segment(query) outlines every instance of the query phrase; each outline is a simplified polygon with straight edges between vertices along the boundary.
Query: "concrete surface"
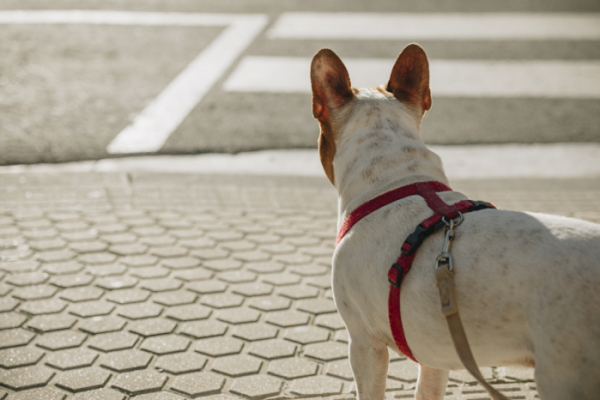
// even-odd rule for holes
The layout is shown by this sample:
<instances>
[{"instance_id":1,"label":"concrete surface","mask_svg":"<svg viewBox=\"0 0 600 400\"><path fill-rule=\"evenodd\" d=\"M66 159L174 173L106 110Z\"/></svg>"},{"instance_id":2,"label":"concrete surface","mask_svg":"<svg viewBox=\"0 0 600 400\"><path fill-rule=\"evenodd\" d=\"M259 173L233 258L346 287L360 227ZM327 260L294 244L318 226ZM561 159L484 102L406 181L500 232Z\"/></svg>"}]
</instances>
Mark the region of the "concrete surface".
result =
<instances>
[{"instance_id":1,"label":"concrete surface","mask_svg":"<svg viewBox=\"0 0 600 400\"><path fill-rule=\"evenodd\" d=\"M347 358L347 334L331 299L330 262L335 234L336 194L325 178L303 177L137 173L55 173L0 173L0 399L212 399L354 398L354 388ZM491 201L504 208L558 213L600 222L600 179L538 180L490 180L453 180L453 186L474 198ZM531 369L484 368L484 375L511 399L535 399L536 395ZM410 361L394 355L389 369L386 399L410 398L415 390L416 366ZM487 396L463 370L452 373L446 399L466 400L483 399Z\"/></svg>"},{"instance_id":2,"label":"concrete surface","mask_svg":"<svg viewBox=\"0 0 600 400\"><path fill-rule=\"evenodd\" d=\"M447 176L451 179L530 178L587 178L600 177L600 144L591 143L571 144L517 145L430 146L431 150L442 158ZM158 172L181 173L303 176L324 177L317 150L272 150L232 154L176 155L128 157L69 163L0 166L0 173L47 172Z\"/></svg>"}]
</instances>

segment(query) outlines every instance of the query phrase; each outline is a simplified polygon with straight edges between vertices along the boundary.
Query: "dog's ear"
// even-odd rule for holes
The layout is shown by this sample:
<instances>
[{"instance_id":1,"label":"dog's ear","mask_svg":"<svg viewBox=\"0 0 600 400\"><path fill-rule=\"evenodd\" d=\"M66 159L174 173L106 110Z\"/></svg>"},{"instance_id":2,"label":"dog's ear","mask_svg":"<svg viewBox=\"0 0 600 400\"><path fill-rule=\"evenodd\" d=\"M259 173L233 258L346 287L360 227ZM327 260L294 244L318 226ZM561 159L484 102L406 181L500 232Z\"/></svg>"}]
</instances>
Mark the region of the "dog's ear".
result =
<instances>
[{"instance_id":1,"label":"dog's ear","mask_svg":"<svg viewBox=\"0 0 600 400\"><path fill-rule=\"evenodd\" d=\"M416 44L411 44L404 48L398 57L393 68L386 90L393 94L398 100L420 108L423 112L429 110L432 102L429 85L429 66L426 54L422 47Z\"/></svg>"},{"instance_id":2,"label":"dog's ear","mask_svg":"<svg viewBox=\"0 0 600 400\"><path fill-rule=\"evenodd\" d=\"M332 110L340 108L353 98L354 94L351 88L350 80L348 72L345 66L339 57L331 49L322 49L312 58L311 69L311 79L313 112L313 116L318 119L327 118Z\"/></svg>"}]
</instances>

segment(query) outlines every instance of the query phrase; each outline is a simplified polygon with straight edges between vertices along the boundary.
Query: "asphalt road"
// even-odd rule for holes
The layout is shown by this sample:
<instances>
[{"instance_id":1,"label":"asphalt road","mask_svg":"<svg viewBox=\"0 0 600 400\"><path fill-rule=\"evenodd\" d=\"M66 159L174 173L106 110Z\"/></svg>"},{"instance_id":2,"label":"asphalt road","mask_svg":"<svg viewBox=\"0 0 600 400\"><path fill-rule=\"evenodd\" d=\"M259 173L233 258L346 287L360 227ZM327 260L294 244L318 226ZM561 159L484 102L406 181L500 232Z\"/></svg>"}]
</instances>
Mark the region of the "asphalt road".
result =
<instances>
[{"instance_id":1,"label":"asphalt road","mask_svg":"<svg viewBox=\"0 0 600 400\"><path fill-rule=\"evenodd\" d=\"M567 142L600 142L600 90L594 94L600 82L600 35L586 37L554 37L484 38L489 26L464 37L450 40L441 35L423 39L402 36L365 38L374 27L357 25L355 37L275 37L272 30L285 12L417 13L422 16L467 16L479 13L532 17L545 13L577 13L582 16L598 16L600 4L597 0L512 1L502 2L484 0L424 1L235 1L85 1L53 1L50 9L132 11L126 24L81 22L75 23L6 20L0 23L0 164L55 162L104 158L128 154L235 152L263 149L316 147L318 127L310 114L310 94L305 91L264 90L258 82L252 90L226 88L233 75L242 73L241 65L251 57L263 56L267 63L282 60L308 60L321 47L333 48L343 59L393 60L406 44L416 40L425 48L432 62L443 60L485 67L482 76L472 76L476 94L433 91L433 106L422 126L424 141L433 144ZM484 88L490 70L510 62L518 72L527 65L552 71L547 76L540 72L541 85L562 81L562 89L549 94L525 91L509 95ZM161 12L198 13L225 13L225 22L217 24L204 22L147 24L140 17L142 11ZM0 1L0 14L13 10L49 10L46 1ZM162 94L188 68L191 75L169 97ZM223 34L240 20L240 31L225 40ZM210 58L193 67L205 51L215 55L213 67ZM127 131L132 138L123 145L115 138ZM531 75L520 79L531 86ZM557 65L568 72L562 75L556 72ZM153 146L135 147L140 141Z\"/></svg>"}]
</instances>

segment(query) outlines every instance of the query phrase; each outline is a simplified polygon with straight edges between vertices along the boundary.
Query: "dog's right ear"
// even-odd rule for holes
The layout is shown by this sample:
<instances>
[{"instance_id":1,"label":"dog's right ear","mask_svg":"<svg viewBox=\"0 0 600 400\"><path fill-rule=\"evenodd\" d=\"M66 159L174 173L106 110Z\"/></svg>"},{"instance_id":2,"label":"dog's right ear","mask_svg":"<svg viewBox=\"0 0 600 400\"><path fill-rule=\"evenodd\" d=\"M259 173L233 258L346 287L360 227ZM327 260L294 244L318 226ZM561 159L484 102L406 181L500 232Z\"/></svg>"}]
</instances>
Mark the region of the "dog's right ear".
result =
<instances>
[{"instance_id":1,"label":"dog's right ear","mask_svg":"<svg viewBox=\"0 0 600 400\"><path fill-rule=\"evenodd\" d=\"M392 71L386 90L394 95L398 100L411 105L420 109L423 113L431 108L431 97L429 85L429 66L426 54L422 47L414 43L406 46L398 57Z\"/></svg>"},{"instance_id":2,"label":"dog's right ear","mask_svg":"<svg viewBox=\"0 0 600 400\"><path fill-rule=\"evenodd\" d=\"M319 120L328 118L331 111L340 108L353 98L354 94L351 88L350 80L348 72L345 66L339 57L331 49L322 49L312 58L311 69L311 79L313 112L313 116Z\"/></svg>"}]
</instances>

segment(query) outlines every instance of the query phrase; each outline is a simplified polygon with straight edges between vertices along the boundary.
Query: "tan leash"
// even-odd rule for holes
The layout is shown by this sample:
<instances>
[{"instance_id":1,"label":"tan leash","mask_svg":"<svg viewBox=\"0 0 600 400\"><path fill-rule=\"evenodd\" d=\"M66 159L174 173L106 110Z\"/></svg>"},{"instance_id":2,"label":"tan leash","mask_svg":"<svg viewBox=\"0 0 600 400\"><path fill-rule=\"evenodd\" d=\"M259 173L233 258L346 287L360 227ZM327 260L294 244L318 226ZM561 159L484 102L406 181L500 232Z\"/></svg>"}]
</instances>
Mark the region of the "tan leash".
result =
<instances>
[{"instance_id":1,"label":"tan leash","mask_svg":"<svg viewBox=\"0 0 600 400\"><path fill-rule=\"evenodd\" d=\"M459 313L456 297L454 278L453 260L450 251L452 241L455 235L454 228L463 222L463 215L459 213L458 221L453 220L447 221L444 217L443 221L446 225L446 233L442 253L437 257L435 270L436 284L440 297L442 314L445 316L456 351L461 361L465 367L484 388L492 398L494 400L508 400L505 396L485 381L477 365L470 348Z\"/></svg>"}]
</instances>

